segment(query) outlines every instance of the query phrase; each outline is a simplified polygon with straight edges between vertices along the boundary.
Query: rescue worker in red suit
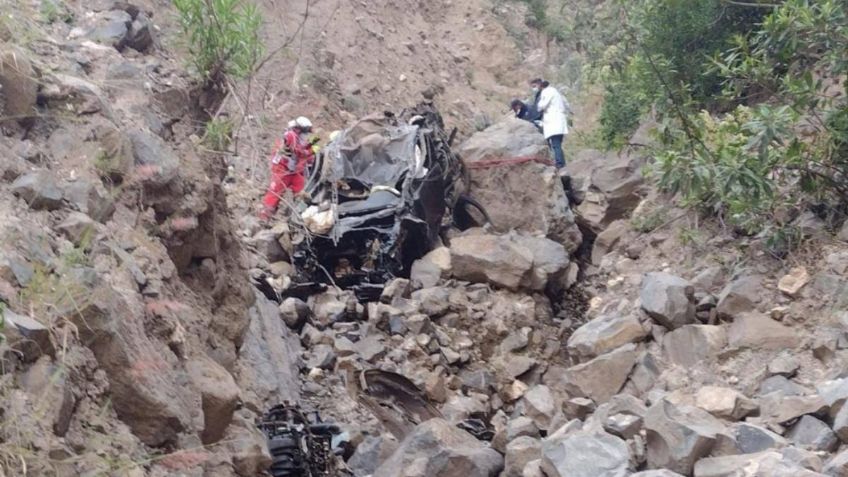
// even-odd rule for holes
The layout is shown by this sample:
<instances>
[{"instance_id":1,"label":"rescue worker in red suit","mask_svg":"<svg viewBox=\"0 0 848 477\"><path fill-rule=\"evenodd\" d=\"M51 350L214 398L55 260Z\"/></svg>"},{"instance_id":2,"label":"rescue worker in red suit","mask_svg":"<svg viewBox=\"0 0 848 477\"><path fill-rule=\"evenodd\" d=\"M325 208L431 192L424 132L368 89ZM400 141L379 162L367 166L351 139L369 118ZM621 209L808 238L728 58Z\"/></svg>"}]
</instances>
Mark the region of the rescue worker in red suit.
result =
<instances>
[{"instance_id":1,"label":"rescue worker in red suit","mask_svg":"<svg viewBox=\"0 0 848 477\"><path fill-rule=\"evenodd\" d=\"M306 117L298 117L295 121L291 122L285 132L282 142L278 140L273 154L271 158L271 181L263 202L263 209L260 215L262 220L269 220L277 209L282 195L287 189L296 194L302 192L305 186L305 179L304 172L307 166L316 160L312 145L307 137L312 128L312 123Z\"/></svg>"}]
</instances>

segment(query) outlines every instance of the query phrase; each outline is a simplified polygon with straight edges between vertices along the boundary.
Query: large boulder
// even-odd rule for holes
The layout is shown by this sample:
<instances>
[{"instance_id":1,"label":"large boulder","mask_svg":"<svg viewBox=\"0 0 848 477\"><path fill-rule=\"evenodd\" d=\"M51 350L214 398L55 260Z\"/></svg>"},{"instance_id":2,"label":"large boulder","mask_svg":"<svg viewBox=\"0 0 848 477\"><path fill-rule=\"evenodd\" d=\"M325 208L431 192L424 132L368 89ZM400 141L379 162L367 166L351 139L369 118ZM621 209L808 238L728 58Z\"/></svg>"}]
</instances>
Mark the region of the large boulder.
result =
<instances>
[{"instance_id":1,"label":"large boulder","mask_svg":"<svg viewBox=\"0 0 848 477\"><path fill-rule=\"evenodd\" d=\"M574 331L568 340L567 347L570 353L587 358L592 358L608 352L626 344L640 341L649 334L636 317L631 315L622 315L614 313L600 316L589 321Z\"/></svg>"},{"instance_id":2,"label":"large boulder","mask_svg":"<svg viewBox=\"0 0 848 477\"><path fill-rule=\"evenodd\" d=\"M688 325L664 335L662 340L664 353L671 363L685 367L691 367L712 359L727 345L727 337L725 329L721 326L703 325Z\"/></svg>"},{"instance_id":3,"label":"large boulder","mask_svg":"<svg viewBox=\"0 0 848 477\"><path fill-rule=\"evenodd\" d=\"M0 52L0 111L4 117L16 118L19 122L23 122L34 115L37 98L38 80L28 58L21 51L7 50Z\"/></svg>"},{"instance_id":4,"label":"large boulder","mask_svg":"<svg viewBox=\"0 0 848 477\"><path fill-rule=\"evenodd\" d=\"M503 232L512 229L535 235L540 234L565 245L569 252L574 252L583 240L569 206L562 183L553 167L540 163L548 160L548 148L543 136L527 121L510 118L474 135L460 147L459 152L468 166L471 179L470 194L485 207L495 226ZM515 159L519 163L503 163Z\"/></svg>"},{"instance_id":5,"label":"large boulder","mask_svg":"<svg viewBox=\"0 0 848 477\"><path fill-rule=\"evenodd\" d=\"M499 453L485 445L466 432L454 426L442 419L436 418L427 421L417 426L403 441L393 455L374 472L373 477L496 477L504 467L503 457Z\"/></svg>"},{"instance_id":6,"label":"large boulder","mask_svg":"<svg viewBox=\"0 0 848 477\"><path fill-rule=\"evenodd\" d=\"M729 388L714 386L704 386L698 390L696 397L696 405L700 408L718 417L733 420L739 420L756 411L759 407L751 400L737 391Z\"/></svg>"},{"instance_id":7,"label":"large boulder","mask_svg":"<svg viewBox=\"0 0 848 477\"><path fill-rule=\"evenodd\" d=\"M788 459L780 453L775 451L766 451L761 453L707 458L699 460L694 468L694 477L821 477L825 475L804 468Z\"/></svg>"},{"instance_id":8,"label":"large boulder","mask_svg":"<svg viewBox=\"0 0 848 477\"><path fill-rule=\"evenodd\" d=\"M790 429L786 436L794 445L816 451L832 452L838 447L839 441L837 437L828 425L812 416L805 415Z\"/></svg>"},{"instance_id":9,"label":"large boulder","mask_svg":"<svg viewBox=\"0 0 848 477\"><path fill-rule=\"evenodd\" d=\"M625 477L630 475L630 453L626 442L618 437L602 432L581 431L559 439L555 438L545 441L542 447L542 469L547 476L552 477Z\"/></svg>"},{"instance_id":10,"label":"large boulder","mask_svg":"<svg viewBox=\"0 0 848 477\"><path fill-rule=\"evenodd\" d=\"M211 444L217 442L223 437L225 429L232 421L234 412L237 406L240 391L230 373L214 361L204 356L204 357L192 359L185 365L192 382L201 395L205 426L202 432L201 437L204 444Z\"/></svg>"},{"instance_id":11,"label":"large boulder","mask_svg":"<svg viewBox=\"0 0 848 477\"><path fill-rule=\"evenodd\" d=\"M576 196L582 201L576 209L577 220L595 233L599 233L614 221L625 218L637 207L641 199L643 180L641 169L643 162L642 158L625 152L619 155L614 155L592 150L585 150L578 153L576 160L570 162L567 167L572 180L572 187Z\"/></svg>"},{"instance_id":12,"label":"large boulder","mask_svg":"<svg viewBox=\"0 0 848 477\"><path fill-rule=\"evenodd\" d=\"M755 275L744 275L728 283L721 292L718 298L717 309L717 313L721 316L728 318L734 318L735 316L755 310L758 303L763 292L762 281L762 277Z\"/></svg>"},{"instance_id":13,"label":"large boulder","mask_svg":"<svg viewBox=\"0 0 848 477\"><path fill-rule=\"evenodd\" d=\"M744 313L736 317L728 331L728 342L730 347L737 348L772 350L793 349L801 343L801 338L796 330L780 323L761 313Z\"/></svg>"},{"instance_id":14,"label":"large boulder","mask_svg":"<svg viewBox=\"0 0 848 477\"><path fill-rule=\"evenodd\" d=\"M645 416L645 428L647 432L647 461L650 469L668 469L686 475L691 475L696 461L710 454L716 441L716 436L724 430L724 425L708 413L693 406L681 405L677 406L666 400L662 400L649 408Z\"/></svg>"},{"instance_id":15,"label":"large boulder","mask_svg":"<svg viewBox=\"0 0 848 477\"><path fill-rule=\"evenodd\" d=\"M646 313L659 323L672 330L695 322L694 289L690 283L679 277L665 273L649 273L644 277L641 290L640 297L642 308Z\"/></svg>"},{"instance_id":16,"label":"large boulder","mask_svg":"<svg viewBox=\"0 0 848 477\"><path fill-rule=\"evenodd\" d=\"M62 205L63 194L56 177L53 173L47 170L40 170L25 174L17 178L11 185L11 191L17 196L26 201L31 208L45 210L54 210L59 209Z\"/></svg>"},{"instance_id":17,"label":"large boulder","mask_svg":"<svg viewBox=\"0 0 848 477\"><path fill-rule=\"evenodd\" d=\"M530 285L530 275L534 261L533 253L526 248L518 245L507 236L483 235L466 235L452 239L450 249L453 274L456 278L473 282L490 283L494 285L514 290Z\"/></svg>"},{"instance_id":18,"label":"large boulder","mask_svg":"<svg viewBox=\"0 0 848 477\"><path fill-rule=\"evenodd\" d=\"M568 252L561 244L547 238L539 237L516 236L512 239L517 243L529 249L533 256L533 267L530 288L537 291L542 291L550 287L551 290L561 291L568 286L566 273L568 269L570 261Z\"/></svg>"},{"instance_id":19,"label":"large boulder","mask_svg":"<svg viewBox=\"0 0 848 477\"><path fill-rule=\"evenodd\" d=\"M452 269L450 250L444 246L433 250L420 259L413 262L410 274L410 280L415 284L423 288L428 288L436 286L440 280L449 277Z\"/></svg>"},{"instance_id":20,"label":"large boulder","mask_svg":"<svg viewBox=\"0 0 848 477\"><path fill-rule=\"evenodd\" d=\"M541 443L538 439L527 436L522 436L510 441L507 445L505 455L505 468L502 477L522 477L523 470L529 462L539 459L541 456Z\"/></svg>"},{"instance_id":21,"label":"large boulder","mask_svg":"<svg viewBox=\"0 0 848 477\"><path fill-rule=\"evenodd\" d=\"M595 358L590 361L568 368L563 375L562 384L570 395L589 398L599 404L607 401L621 390L637 361L639 357L639 352L635 344L628 344L613 351Z\"/></svg>"},{"instance_id":22,"label":"large boulder","mask_svg":"<svg viewBox=\"0 0 848 477\"><path fill-rule=\"evenodd\" d=\"M845 404L848 399L848 378L837 379L839 380L826 381L820 384L817 389L822 399L826 402L829 407L830 418L832 419L832 428L843 442L848 442L848 408Z\"/></svg>"},{"instance_id":23,"label":"large boulder","mask_svg":"<svg viewBox=\"0 0 848 477\"><path fill-rule=\"evenodd\" d=\"M756 453L772 449L776 449L784 447L789 443L783 437L763 427L748 423L741 422L732 424L725 432L718 435L716 445L713 451L713 456L745 454Z\"/></svg>"}]
</instances>

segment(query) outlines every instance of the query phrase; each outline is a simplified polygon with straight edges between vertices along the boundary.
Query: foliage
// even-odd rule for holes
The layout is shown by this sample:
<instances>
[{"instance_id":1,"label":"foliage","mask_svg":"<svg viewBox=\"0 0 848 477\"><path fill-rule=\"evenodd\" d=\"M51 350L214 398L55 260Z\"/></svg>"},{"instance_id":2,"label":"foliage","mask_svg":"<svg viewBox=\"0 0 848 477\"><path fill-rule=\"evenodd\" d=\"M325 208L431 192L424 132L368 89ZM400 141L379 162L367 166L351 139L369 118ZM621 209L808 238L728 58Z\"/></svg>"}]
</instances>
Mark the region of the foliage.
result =
<instances>
[{"instance_id":1,"label":"foliage","mask_svg":"<svg viewBox=\"0 0 848 477\"><path fill-rule=\"evenodd\" d=\"M229 118L223 117L217 117L207 122L204 136L202 140L204 145L211 150L222 152L228 149L233 139L233 122Z\"/></svg>"},{"instance_id":2,"label":"foliage","mask_svg":"<svg viewBox=\"0 0 848 477\"><path fill-rule=\"evenodd\" d=\"M225 77L244 78L250 75L258 61L263 49L259 36L259 29L261 25L261 16L255 5L245 3L241 0L174 0L174 4L180 15L180 23L187 39L193 65L202 77L213 84L222 82Z\"/></svg>"},{"instance_id":3,"label":"foliage","mask_svg":"<svg viewBox=\"0 0 848 477\"><path fill-rule=\"evenodd\" d=\"M41 0L40 7L40 11L43 21L49 24L57 22L70 23L73 19L73 15L63 3L61 3L57 0Z\"/></svg>"},{"instance_id":4,"label":"foliage","mask_svg":"<svg viewBox=\"0 0 848 477\"><path fill-rule=\"evenodd\" d=\"M715 58L712 71L723 79L723 102L741 104L723 117L704 111L696 115L687 113L692 105L680 106L676 117L667 121L663 133L665 150L660 153L656 165L662 187L681 194L686 203L719 214L732 225L750 233L758 231L773 232L774 249L781 250L796 242L793 232L778 220L775 211L809 202L835 204L834 211L848 202L848 104L844 98L845 78L848 67L848 16L845 0L788 0L766 17L759 31L735 37L733 46Z\"/></svg>"}]
</instances>

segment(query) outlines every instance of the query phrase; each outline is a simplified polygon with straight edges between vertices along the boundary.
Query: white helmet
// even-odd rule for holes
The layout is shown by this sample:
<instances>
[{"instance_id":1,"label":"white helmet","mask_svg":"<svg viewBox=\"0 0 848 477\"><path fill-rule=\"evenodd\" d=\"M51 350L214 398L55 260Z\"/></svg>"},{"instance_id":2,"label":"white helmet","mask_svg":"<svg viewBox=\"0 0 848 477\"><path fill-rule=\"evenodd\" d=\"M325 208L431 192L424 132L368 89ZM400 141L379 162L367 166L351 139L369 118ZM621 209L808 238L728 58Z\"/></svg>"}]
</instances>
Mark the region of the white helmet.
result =
<instances>
[{"instance_id":1,"label":"white helmet","mask_svg":"<svg viewBox=\"0 0 848 477\"><path fill-rule=\"evenodd\" d=\"M296 124L295 120L288 121L287 128L291 129L295 127L296 125Z\"/></svg>"},{"instance_id":2,"label":"white helmet","mask_svg":"<svg viewBox=\"0 0 848 477\"><path fill-rule=\"evenodd\" d=\"M307 118L302 116L295 119L295 125L300 128L306 130L307 130L312 128L312 124L310 120Z\"/></svg>"}]
</instances>

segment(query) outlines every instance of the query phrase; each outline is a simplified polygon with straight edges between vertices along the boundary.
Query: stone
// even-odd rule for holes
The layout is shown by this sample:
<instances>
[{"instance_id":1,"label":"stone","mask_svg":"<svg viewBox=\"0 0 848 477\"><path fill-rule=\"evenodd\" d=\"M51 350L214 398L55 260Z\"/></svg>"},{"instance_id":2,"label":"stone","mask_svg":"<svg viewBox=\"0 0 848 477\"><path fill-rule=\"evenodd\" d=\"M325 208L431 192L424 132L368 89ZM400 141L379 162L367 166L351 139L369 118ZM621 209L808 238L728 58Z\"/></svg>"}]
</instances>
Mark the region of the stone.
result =
<instances>
[{"instance_id":1,"label":"stone","mask_svg":"<svg viewBox=\"0 0 848 477\"><path fill-rule=\"evenodd\" d=\"M726 431L719 434L713 452L714 456L745 454L757 453L771 449L777 449L787 446L788 442L781 436L765 428L748 423L733 423Z\"/></svg>"},{"instance_id":2,"label":"stone","mask_svg":"<svg viewBox=\"0 0 848 477\"><path fill-rule=\"evenodd\" d=\"M540 459L542 444L538 439L527 436L522 436L510 441L507 445L504 459L505 465L504 470L501 476L506 477L522 477L523 470L529 462Z\"/></svg>"},{"instance_id":3,"label":"stone","mask_svg":"<svg viewBox=\"0 0 848 477\"><path fill-rule=\"evenodd\" d=\"M233 420L233 424L228 427L221 444L232 457L233 468L237 475L244 477L260 475L271 466L272 460L265 435L251 422L242 416L236 415Z\"/></svg>"},{"instance_id":4,"label":"stone","mask_svg":"<svg viewBox=\"0 0 848 477\"><path fill-rule=\"evenodd\" d=\"M759 395L766 395L774 392L778 392L787 396L794 396L807 394L810 391L780 375L776 375L763 380L759 388Z\"/></svg>"},{"instance_id":5,"label":"stone","mask_svg":"<svg viewBox=\"0 0 848 477\"><path fill-rule=\"evenodd\" d=\"M39 419L48 419L56 436L63 437L68 432L77 402L67 371L53 364L50 357L43 356L20 377L21 388L26 391L30 396L37 396L39 404Z\"/></svg>"},{"instance_id":6,"label":"stone","mask_svg":"<svg viewBox=\"0 0 848 477\"><path fill-rule=\"evenodd\" d=\"M825 477L821 474L805 469L786 459L780 453L773 451L760 452L762 453L706 458L698 461L694 468L694 477L796 477Z\"/></svg>"},{"instance_id":7,"label":"stone","mask_svg":"<svg viewBox=\"0 0 848 477\"><path fill-rule=\"evenodd\" d=\"M829 270L834 273L843 276L848 275L848 249L828 254L825 261Z\"/></svg>"},{"instance_id":8,"label":"stone","mask_svg":"<svg viewBox=\"0 0 848 477\"><path fill-rule=\"evenodd\" d=\"M7 117L15 117L19 123L29 123L35 112L38 88L38 78L27 55L20 51L10 49L6 49L8 44L3 44L4 51L0 51L0 102L0 111Z\"/></svg>"},{"instance_id":9,"label":"stone","mask_svg":"<svg viewBox=\"0 0 848 477\"><path fill-rule=\"evenodd\" d=\"M737 348L769 350L793 349L800 345L801 339L796 330L773 320L764 314L754 312L738 314L728 330L728 343L731 348Z\"/></svg>"},{"instance_id":10,"label":"stone","mask_svg":"<svg viewBox=\"0 0 848 477\"><path fill-rule=\"evenodd\" d=\"M355 451L347 462L348 466L353 473L355 477L364 477L372 475L379 465L394 453L398 446L397 442L382 436L368 436L357 446Z\"/></svg>"},{"instance_id":11,"label":"stone","mask_svg":"<svg viewBox=\"0 0 848 477\"><path fill-rule=\"evenodd\" d=\"M817 386L817 390L829 407L829 412L832 422L832 428L838 436L843 442L848 442L848 406L844 406L848 398L848 378L843 378L838 380L826 381Z\"/></svg>"},{"instance_id":12,"label":"stone","mask_svg":"<svg viewBox=\"0 0 848 477\"><path fill-rule=\"evenodd\" d=\"M536 423L532 418L525 416L519 416L518 418L512 419L507 423L506 432L506 438L508 442L523 436L534 438L540 438L540 430Z\"/></svg>"},{"instance_id":13,"label":"stone","mask_svg":"<svg viewBox=\"0 0 848 477\"><path fill-rule=\"evenodd\" d=\"M612 154L589 150L579 151L576 159L569 161L567 168L572 179L571 184L572 193L577 198L582 200L576 210L577 217L582 226L591 229L594 233L599 233L616 220L628 218L641 202L641 190L644 180L641 170L645 160L639 155L630 153Z\"/></svg>"},{"instance_id":14,"label":"stone","mask_svg":"<svg viewBox=\"0 0 848 477\"><path fill-rule=\"evenodd\" d=\"M661 400L647 410L644 427L647 431L647 466L652 469L666 469L686 475L691 475L696 461L710 454L716 441L716 436L724 430L724 425L708 413L695 407L684 405L676 405L666 400Z\"/></svg>"},{"instance_id":15,"label":"stone","mask_svg":"<svg viewBox=\"0 0 848 477\"><path fill-rule=\"evenodd\" d=\"M739 420L753 413L758 410L757 404L734 389L714 386L704 386L699 389L696 395L696 405L702 409L717 417L734 420Z\"/></svg>"},{"instance_id":16,"label":"stone","mask_svg":"<svg viewBox=\"0 0 848 477\"><path fill-rule=\"evenodd\" d=\"M641 305L643 310L656 321L667 328L673 330L695 322L694 289L690 283L679 277L664 273L649 273L644 277L640 294Z\"/></svg>"},{"instance_id":17,"label":"stone","mask_svg":"<svg viewBox=\"0 0 848 477\"><path fill-rule=\"evenodd\" d=\"M523 396L523 401L526 415L534 420L537 426L543 430L548 430L552 419L557 408L551 389L544 385L537 385L530 388Z\"/></svg>"},{"instance_id":18,"label":"stone","mask_svg":"<svg viewBox=\"0 0 848 477\"><path fill-rule=\"evenodd\" d=\"M598 403L604 402L619 392L624 385L639 356L636 345L628 344L585 363L580 364L567 369L564 376L564 383L566 391L571 395L578 397L587 397Z\"/></svg>"},{"instance_id":19,"label":"stone","mask_svg":"<svg viewBox=\"0 0 848 477\"><path fill-rule=\"evenodd\" d=\"M15 180L10 187L13 194L19 197L26 202L32 209L41 210L56 210L61 207L63 198L62 191L55 176L51 171L45 170L39 170L22 175Z\"/></svg>"},{"instance_id":20,"label":"stone","mask_svg":"<svg viewBox=\"0 0 848 477\"><path fill-rule=\"evenodd\" d=\"M450 247L453 275L457 278L477 283L489 283L493 285L513 290L530 285L530 274L533 264L533 254L527 248L517 245L507 237L490 235L467 235L453 239Z\"/></svg>"},{"instance_id":21,"label":"stone","mask_svg":"<svg viewBox=\"0 0 848 477\"><path fill-rule=\"evenodd\" d=\"M785 396L781 393L774 393L760 397L761 421L768 423L774 423L782 425L794 420L804 415L811 414L820 415L828 410L828 406L824 399L818 395L794 396Z\"/></svg>"},{"instance_id":22,"label":"stone","mask_svg":"<svg viewBox=\"0 0 848 477\"><path fill-rule=\"evenodd\" d=\"M328 370L332 370L336 361L336 354L332 345L317 345L310 350L310 355L306 362L306 366L309 368L315 368Z\"/></svg>"},{"instance_id":23,"label":"stone","mask_svg":"<svg viewBox=\"0 0 848 477\"><path fill-rule=\"evenodd\" d=\"M802 267L797 267L792 269L789 273L783 276L778 283L778 289L783 293L791 297L796 297L804 286L810 281L810 276L806 268Z\"/></svg>"},{"instance_id":24,"label":"stone","mask_svg":"<svg viewBox=\"0 0 848 477\"><path fill-rule=\"evenodd\" d=\"M687 325L664 335L662 341L664 354L671 363L684 367L693 367L705 361L713 360L716 356L727 344L727 337L725 329L721 326L705 325Z\"/></svg>"},{"instance_id":25,"label":"stone","mask_svg":"<svg viewBox=\"0 0 848 477\"><path fill-rule=\"evenodd\" d=\"M732 281L726 285L719 295L716 310L719 315L726 318L733 318L741 314L753 311L759 301L763 290L762 283L762 277L755 275L746 275Z\"/></svg>"},{"instance_id":26,"label":"stone","mask_svg":"<svg viewBox=\"0 0 848 477\"><path fill-rule=\"evenodd\" d=\"M651 470L639 472L633 474L629 477L685 477L680 474L667 470L661 469L663 470Z\"/></svg>"},{"instance_id":27,"label":"stone","mask_svg":"<svg viewBox=\"0 0 848 477\"><path fill-rule=\"evenodd\" d=\"M520 380L515 380L510 384L508 385L502 390L501 395L506 402L511 403L523 397L527 390L528 390L528 386Z\"/></svg>"},{"instance_id":28,"label":"stone","mask_svg":"<svg viewBox=\"0 0 848 477\"><path fill-rule=\"evenodd\" d=\"M571 334L567 343L567 348L571 354L588 358L592 358L608 352L626 344L641 341L649 334L638 319L631 315L624 316L616 314L606 314L593 319L581 326Z\"/></svg>"},{"instance_id":29,"label":"stone","mask_svg":"<svg viewBox=\"0 0 848 477\"><path fill-rule=\"evenodd\" d=\"M202 442L206 445L216 443L222 439L225 431L232 421L234 413L238 404L240 391L231 374L221 366L207 357L193 358L187 362L186 367L190 379L201 395L202 406L205 426L201 435Z\"/></svg>"},{"instance_id":30,"label":"stone","mask_svg":"<svg viewBox=\"0 0 848 477\"><path fill-rule=\"evenodd\" d=\"M154 46L154 27L149 19L145 14L141 13L133 20L125 40L125 45L142 53L147 52Z\"/></svg>"},{"instance_id":31,"label":"stone","mask_svg":"<svg viewBox=\"0 0 848 477\"><path fill-rule=\"evenodd\" d=\"M450 304L449 300L450 294L446 288L442 287L432 287L416 291L412 293L412 299L420 304L420 311L425 315L432 318L436 318L445 315L450 309Z\"/></svg>"},{"instance_id":32,"label":"stone","mask_svg":"<svg viewBox=\"0 0 848 477\"><path fill-rule=\"evenodd\" d=\"M601 432L581 431L559 439L550 439L545 441L542 446L542 470L548 477L626 477L630 475L630 453L627 445L624 440L606 433Z\"/></svg>"},{"instance_id":33,"label":"stone","mask_svg":"<svg viewBox=\"0 0 848 477\"><path fill-rule=\"evenodd\" d=\"M600 234L598 234L592 248L591 259L592 263L599 266L604 256L605 256L616 247L621 239L630 229L630 223L626 220L617 220L604 229Z\"/></svg>"},{"instance_id":34,"label":"stone","mask_svg":"<svg viewBox=\"0 0 848 477\"><path fill-rule=\"evenodd\" d=\"M159 137L140 130L135 130L127 133L133 151L134 165L138 168L146 172L143 176L145 183L155 187L161 187L167 185L177 177L180 164L180 160L176 153Z\"/></svg>"},{"instance_id":35,"label":"stone","mask_svg":"<svg viewBox=\"0 0 848 477\"><path fill-rule=\"evenodd\" d=\"M844 242L848 242L848 221L846 221L843 225L842 227L837 234L837 239L838 239Z\"/></svg>"},{"instance_id":36,"label":"stone","mask_svg":"<svg viewBox=\"0 0 848 477\"><path fill-rule=\"evenodd\" d=\"M283 321L290 329L299 330L304 325L311 314L311 311L308 305L300 299L293 297L288 297L279 305L280 316Z\"/></svg>"},{"instance_id":37,"label":"stone","mask_svg":"<svg viewBox=\"0 0 848 477\"><path fill-rule=\"evenodd\" d=\"M273 230L269 229L265 229L258 232L248 243L256 249L257 253L264 257L270 262L287 261L289 257L278 240L279 234Z\"/></svg>"},{"instance_id":38,"label":"stone","mask_svg":"<svg viewBox=\"0 0 848 477\"><path fill-rule=\"evenodd\" d=\"M495 377L488 369L479 369L472 371L465 371L460 374L460 378L464 387L479 392L486 394L490 393L495 385Z\"/></svg>"},{"instance_id":39,"label":"stone","mask_svg":"<svg viewBox=\"0 0 848 477\"><path fill-rule=\"evenodd\" d=\"M848 477L848 449L846 449L832 457L823 467L822 472L828 476L835 477Z\"/></svg>"},{"instance_id":40,"label":"stone","mask_svg":"<svg viewBox=\"0 0 848 477\"><path fill-rule=\"evenodd\" d=\"M44 355L54 355L55 349L51 340L51 332L46 326L30 317L16 313L9 309L1 309L0 314L2 325L0 332L4 338L2 343L13 351L25 363L33 362Z\"/></svg>"},{"instance_id":41,"label":"stone","mask_svg":"<svg viewBox=\"0 0 848 477\"><path fill-rule=\"evenodd\" d=\"M132 22L131 16L127 12L116 10L97 13L90 21L91 26L87 30L81 33L89 40L120 49L124 47L129 28ZM71 36L75 36L74 31Z\"/></svg>"},{"instance_id":42,"label":"stone","mask_svg":"<svg viewBox=\"0 0 848 477\"><path fill-rule=\"evenodd\" d=\"M517 245L527 248L533 254L532 284L528 287L533 290L543 291L549 288L553 291L560 291L566 289L567 270L570 263L569 254L563 245L543 237L517 236L513 238Z\"/></svg>"},{"instance_id":43,"label":"stone","mask_svg":"<svg viewBox=\"0 0 848 477\"><path fill-rule=\"evenodd\" d=\"M77 212L71 212L68 217L57 226L58 230L62 232L75 246L90 246L94 237L93 235L95 231L94 222L90 217L83 213Z\"/></svg>"},{"instance_id":44,"label":"stone","mask_svg":"<svg viewBox=\"0 0 848 477\"><path fill-rule=\"evenodd\" d=\"M561 179L552 167L533 161L529 161L504 167L485 167L488 160L504 158L548 158L547 145L534 126L526 121L509 118L471 136L457 151L469 167L470 181L469 194L482 204L490 216L493 224L503 232L512 229L528 235L543 236L563 245L572 254L583 241L569 205ZM476 167L477 162L484 167ZM511 197L508 202L503 197Z\"/></svg>"},{"instance_id":45,"label":"stone","mask_svg":"<svg viewBox=\"0 0 848 477\"><path fill-rule=\"evenodd\" d=\"M450 250L446 247L439 247L428 253L423 257L412 264L410 275L410 280L418 285L422 288L428 288L436 286L440 280L448 278L451 274L452 268Z\"/></svg>"},{"instance_id":46,"label":"stone","mask_svg":"<svg viewBox=\"0 0 848 477\"><path fill-rule=\"evenodd\" d=\"M101 223L105 223L110 220L115 211L115 206L114 201L103 186L83 179L78 179L64 185L63 198L68 201L74 209L88 216L92 219Z\"/></svg>"},{"instance_id":47,"label":"stone","mask_svg":"<svg viewBox=\"0 0 848 477\"><path fill-rule=\"evenodd\" d=\"M796 374L800 368L800 364L794 356L788 355L782 355L769 362L768 367L768 372L772 375L776 375L790 378Z\"/></svg>"},{"instance_id":48,"label":"stone","mask_svg":"<svg viewBox=\"0 0 848 477\"><path fill-rule=\"evenodd\" d=\"M832 452L838 447L839 442L835 433L823 422L809 415L804 415L800 419L786 434L787 439L796 445L815 451L821 451Z\"/></svg>"},{"instance_id":49,"label":"stone","mask_svg":"<svg viewBox=\"0 0 848 477\"><path fill-rule=\"evenodd\" d=\"M565 402L564 409L568 416L574 417L578 419L584 420L596 410L596 405L591 399L578 397L576 398L572 398Z\"/></svg>"},{"instance_id":50,"label":"stone","mask_svg":"<svg viewBox=\"0 0 848 477\"><path fill-rule=\"evenodd\" d=\"M643 420L641 417L629 414L619 413L608 417L603 424L604 429L611 434L615 435L624 439L629 439L638 434L642 427Z\"/></svg>"},{"instance_id":51,"label":"stone","mask_svg":"<svg viewBox=\"0 0 848 477\"><path fill-rule=\"evenodd\" d=\"M418 425L400 444L397 450L381 465L374 472L373 477L496 477L504 466L503 459L499 453L483 444L468 433L452 425L443 419L435 418Z\"/></svg>"}]
</instances>

